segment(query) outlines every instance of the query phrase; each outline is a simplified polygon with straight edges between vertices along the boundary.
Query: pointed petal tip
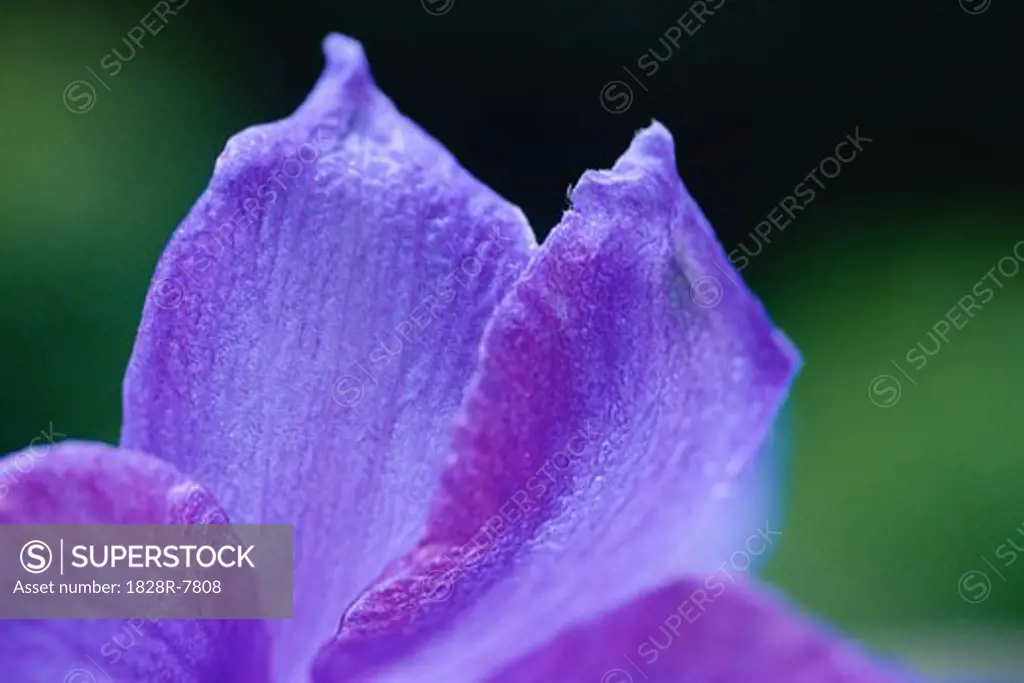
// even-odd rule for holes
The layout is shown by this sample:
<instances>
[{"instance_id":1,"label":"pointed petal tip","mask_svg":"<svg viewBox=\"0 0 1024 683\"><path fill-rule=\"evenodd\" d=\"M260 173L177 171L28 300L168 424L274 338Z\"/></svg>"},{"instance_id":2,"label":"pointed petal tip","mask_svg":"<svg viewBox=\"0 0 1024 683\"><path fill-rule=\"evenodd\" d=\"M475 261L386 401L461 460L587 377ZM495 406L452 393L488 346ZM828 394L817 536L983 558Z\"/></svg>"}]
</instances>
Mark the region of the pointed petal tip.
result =
<instances>
[{"instance_id":1,"label":"pointed petal tip","mask_svg":"<svg viewBox=\"0 0 1024 683\"><path fill-rule=\"evenodd\" d=\"M358 90L374 86L371 67L362 43L350 37L337 33L330 33L323 39L322 46L326 64L322 78L329 77L338 82L341 92L356 95Z\"/></svg>"},{"instance_id":2,"label":"pointed petal tip","mask_svg":"<svg viewBox=\"0 0 1024 683\"><path fill-rule=\"evenodd\" d=\"M764 360L765 367L772 368L773 383L790 385L802 367L802 359L797 347L771 320L764 307L744 285L737 291L729 287L720 273L734 283L742 283L740 274L729 260L716 233L689 192L677 169L673 135L660 121L653 120L648 126L637 131L628 148L610 168L585 172L573 190L571 213L591 216L588 232L578 234L574 240L578 252L586 234L591 235L584 241L592 246L600 243L609 233L620 228L620 219L608 220L612 215L637 213L651 216L665 213L665 202L675 205L668 210L670 239L676 245L677 259L692 288L712 281L722 289L721 296L730 300L737 296L746 303L736 304L749 312L748 323L760 331L762 341L758 345L768 354ZM551 233L548 241L556 241L565 228L560 224ZM653 228L656 222L645 220L646 230Z\"/></svg>"},{"instance_id":3,"label":"pointed petal tip","mask_svg":"<svg viewBox=\"0 0 1024 683\"><path fill-rule=\"evenodd\" d=\"M652 174L664 181L675 181L679 177L676 169L675 146L673 136L665 126L655 119L650 125L636 132L627 150L621 155L612 168L612 172L624 173L628 175L630 171L639 170Z\"/></svg>"},{"instance_id":4,"label":"pointed petal tip","mask_svg":"<svg viewBox=\"0 0 1024 683\"><path fill-rule=\"evenodd\" d=\"M638 157L653 158L663 162L670 162L673 168L675 164L675 144L672 134L662 123L655 119L647 127L637 131L624 157Z\"/></svg>"},{"instance_id":5,"label":"pointed petal tip","mask_svg":"<svg viewBox=\"0 0 1024 683\"><path fill-rule=\"evenodd\" d=\"M629 147L616 163L611 172L627 173L632 170L639 170L655 176L658 180L681 184L685 191L685 183L679 175L676 164L674 138L665 125L655 119L647 127L637 131ZM803 361L797 345L782 331L775 326L772 333L772 340L783 358L786 372L792 382L801 369ZM717 244L721 244L712 228L711 233ZM769 316L761 307L766 318Z\"/></svg>"},{"instance_id":6,"label":"pointed petal tip","mask_svg":"<svg viewBox=\"0 0 1024 683\"><path fill-rule=\"evenodd\" d=\"M368 68L368 62L363 45L357 40L343 34L332 32L323 39L322 46L328 67L337 68L343 68L354 65L360 67Z\"/></svg>"},{"instance_id":7,"label":"pointed petal tip","mask_svg":"<svg viewBox=\"0 0 1024 683\"><path fill-rule=\"evenodd\" d=\"M347 114L355 112L372 100L376 89L369 62L364 47L359 41L339 33L330 33L322 40L322 48L325 59L325 67L317 83L299 111L309 111L319 114L330 114L347 119Z\"/></svg>"},{"instance_id":8,"label":"pointed petal tip","mask_svg":"<svg viewBox=\"0 0 1024 683\"><path fill-rule=\"evenodd\" d=\"M603 201L608 201L613 196L621 200L644 201L644 197L655 200L659 191L667 191L680 182L676 164L673 136L664 125L654 119L650 125L636 132L627 150L620 155L611 168L589 170L584 172L571 195L573 206L584 210L596 208ZM653 183L637 182L645 178L656 181Z\"/></svg>"},{"instance_id":9,"label":"pointed petal tip","mask_svg":"<svg viewBox=\"0 0 1024 683\"><path fill-rule=\"evenodd\" d=\"M216 162L210 188L226 192L237 191L237 183L252 175L257 168L256 176L263 177L274 172L303 145L314 145L306 153L318 156L324 139L344 137L358 117L373 105L387 100L376 87L364 48L359 41L338 33L330 33L321 41L326 65L307 97L289 118L250 126L230 136ZM255 185L248 192L257 191Z\"/></svg>"}]
</instances>

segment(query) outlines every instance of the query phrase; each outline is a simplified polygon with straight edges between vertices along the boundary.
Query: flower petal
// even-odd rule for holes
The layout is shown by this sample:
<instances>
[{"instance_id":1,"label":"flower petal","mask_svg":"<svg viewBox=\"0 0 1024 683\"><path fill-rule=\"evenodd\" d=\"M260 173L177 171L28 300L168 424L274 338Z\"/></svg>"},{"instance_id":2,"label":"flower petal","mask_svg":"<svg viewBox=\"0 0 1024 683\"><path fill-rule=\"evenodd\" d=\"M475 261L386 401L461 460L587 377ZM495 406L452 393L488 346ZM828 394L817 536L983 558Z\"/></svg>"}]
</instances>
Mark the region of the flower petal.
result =
<instances>
[{"instance_id":1,"label":"flower petal","mask_svg":"<svg viewBox=\"0 0 1024 683\"><path fill-rule=\"evenodd\" d=\"M293 522L296 526L296 617L275 642L277 674L289 681L308 664L318 645L333 633L344 607L394 558L419 538L444 459L449 453L451 424L475 365L484 324L536 246L523 214L469 175L441 145L399 114L374 84L360 44L335 34L326 40L327 69L307 101L287 120L243 131L229 141L207 190L170 241L157 269L125 381L124 446L161 454L211 488L236 522Z\"/></svg>"},{"instance_id":2,"label":"flower petal","mask_svg":"<svg viewBox=\"0 0 1024 683\"><path fill-rule=\"evenodd\" d=\"M759 453L747 467L737 474L735 480L719 491L719 497L710 505L701 530L701 543L693 549L693 565L719 569L737 554L735 563L744 577L754 577L775 553L783 538L783 514L779 489L783 456L777 435L778 429L773 429Z\"/></svg>"},{"instance_id":3,"label":"flower petal","mask_svg":"<svg viewBox=\"0 0 1024 683\"><path fill-rule=\"evenodd\" d=\"M0 655L4 680L32 683L59 681L74 683L109 679L126 683L217 683L269 681L268 638L263 622L214 620L130 620L124 621L41 620L31 621L0 620ZM224 512L207 491L181 474L171 464L147 455L95 443L63 442L46 450L32 448L10 456L8 462L23 462L0 501L0 524L184 524L224 522Z\"/></svg>"},{"instance_id":4,"label":"flower petal","mask_svg":"<svg viewBox=\"0 0 1024 683\"><path fill-rule=\"evenodd\" d=\"M743 286L676 171L671 136L659 123L641 132L611 171L585 173L572 195L573 205L497 310L484 340L481 364L467 395L454 438L456 459L444 475L425 538L347 613L336 641L322 652L316 669L324 682L339 674L379 666L405 653L410 657L382 680L402 680L412 672L424 680L475 681L539 646L572 623L589 620L689 572L711 569L707 547L717 530L710 521L729 485L761 446L798 364L796 353L766 317L760 304ZM430 648L408 654L443 631Z\"/></svg>"},{"instance_id":5,"label":"flower petal","mask_svg":"<svg viewBox=\"0 0 1024 683\"><path fill-rule=\"evenodd\" d=\"M523 681L558 681L562 683L644 683L903 683L915 680L909 672L874 662L853 646L833 637L801 617L792 614L773 598L766 597L727 571L700 578L687 579L652 592L615 611L568 630L543 647L487 679L487 683L517 683Z\"/></svg>"}]
</instances>

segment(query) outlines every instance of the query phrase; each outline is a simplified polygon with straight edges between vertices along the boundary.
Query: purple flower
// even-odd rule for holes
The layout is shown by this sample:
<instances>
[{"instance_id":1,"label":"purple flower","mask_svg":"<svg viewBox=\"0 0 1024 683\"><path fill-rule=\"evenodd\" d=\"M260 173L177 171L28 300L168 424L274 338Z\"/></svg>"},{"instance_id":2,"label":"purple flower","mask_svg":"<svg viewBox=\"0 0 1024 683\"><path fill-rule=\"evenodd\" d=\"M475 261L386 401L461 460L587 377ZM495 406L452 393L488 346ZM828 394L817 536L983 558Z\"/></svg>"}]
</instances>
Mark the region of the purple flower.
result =
<instances>
[{"instance_id":1,"label":"purple flower","mask_svg":"<svg viewBox=\"0 0 1024 683\"><path fill-rule=\"evenodd\" d=\"M328 67L308 99L289 119L243 131L228 142L207 190L176 231L158 265L124 383L124 422L120 447L63 441L0 501L3 523L194 523L212 520L289 523L295 527L295 618L288 621L170 621L147 624L115 661L96 661L118 622L0 622L2 678L22 683L102 680L93 664L117 681L186 683L392 681L489 683L670 681L732 683L905 681L791 611L720 561L736 542L771 543L775 530L750 516L751 499L726 495L761 447L800 361L732 268L706 220L677 175L671 135L657 122L639 133L611 170L585 172L572 193L572 206L541 247L521 211L481 184L376 89L360 45L334 34L325 41Z\"/></svg>"}]
</instances>

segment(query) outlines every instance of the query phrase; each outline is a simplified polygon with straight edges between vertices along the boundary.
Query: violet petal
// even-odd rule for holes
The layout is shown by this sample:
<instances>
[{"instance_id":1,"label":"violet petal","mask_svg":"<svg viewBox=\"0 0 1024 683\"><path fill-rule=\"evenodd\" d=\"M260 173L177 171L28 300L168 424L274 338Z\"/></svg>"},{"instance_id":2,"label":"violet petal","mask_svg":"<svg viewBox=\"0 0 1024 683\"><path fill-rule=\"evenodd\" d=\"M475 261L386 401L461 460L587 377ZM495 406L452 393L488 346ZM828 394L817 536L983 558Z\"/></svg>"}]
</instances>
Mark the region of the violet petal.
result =
<instances>
[{"instance_id":1,"label":"violet petal","mask_svg":"<svg viewBox=\"0 0 1024 683\"><path fill-rule=\"evenodd\" d=\"M454 436L455 461L443 476L424 539L350 609L335 641L322 650L314 676L325 682L404 659L384 672L381 680L477 681L538 647L573 623L590 620L684 575L712 569L705 547L718 532L712 521L716 502L762 445L800 360L738 276L676 171L671 135L658 123L639 133L611 171L586 172L572 194L572 206L497 310L485 337L480 367L468 391Z\"/></svg>"},{"instance_id":2,"label":"violet petal","mask_svg":"<svg viewBox=\"0 0 1024 683\"><path fill-rule=\"evenodd\" d=\"M3 679L23 683L104 680L104 676L123 683L257 683L269 681L269 644L264 622L216 620L48 620L14 621L0 620L0 659ZM93 443L65 441L46 449L33 448L7 457L31 464L31 469L23 468L0 500L0 524L183 524L225 520L224 514L210 494L166 462L145 454Z\"/></svg>"},{"instance_id":3,"label":"violet petal","mask_svg":"<svg viewBox=\"0 0 1024 683\"><path fill-rule=\"evenodd\" d=\"M319 645L332 634L347 604L423 532L427 505L449 451L451 424L476 362L482 330L493 309L528 260L536 244L523 214L464 171L442 146L401 115L374 84L360 44L336 34L326 38L327 68L306 102L288 119L246 130L228 141L208 188L171 239L157 268L124 384L123 446L160 454L211 488L235 521L296 524L296 616L275 639L275 671L283 681L302 674Z\"/></svg>"},{"instance_id":4,"label":"violet petal","mask_svg":"<svg viewBox=\"0 0 1024 683\"><path fill-rule=\"evenodd\" d=\"M634 680L656 683L908 683L917 680L910 672L874 661L854 646L836 638L728 571L712 575L680 581L644 596L612 612L568 630L549 643L487 679L487 683L517 683L523 681L557 681L561 683L627 683Z\"/></svg>"}]
</instances>

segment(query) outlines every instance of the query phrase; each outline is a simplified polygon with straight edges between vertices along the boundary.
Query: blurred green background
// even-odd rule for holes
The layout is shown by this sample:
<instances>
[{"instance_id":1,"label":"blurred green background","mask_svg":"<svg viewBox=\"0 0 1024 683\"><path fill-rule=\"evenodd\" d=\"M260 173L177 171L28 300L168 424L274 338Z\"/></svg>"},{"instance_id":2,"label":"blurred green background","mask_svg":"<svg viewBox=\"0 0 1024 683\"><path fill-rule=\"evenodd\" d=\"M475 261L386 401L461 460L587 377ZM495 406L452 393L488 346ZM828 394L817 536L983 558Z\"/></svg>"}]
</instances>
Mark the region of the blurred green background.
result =
<instances>
[{"instance_id":1,"label":"blurred green background","mask_svg":"<svg viewBox=\"0 0 1024 683\"><path fill-rule=\"evenodd\" d=\"M1007 567L996 551L1011 538L1024 549L1024 437L1019 383L1024 376L1024 274L1000 278L1005 286L918 371L904 359L942 317L1024 236L1019 52L1008 0L913 2L725 2L692 36L684 33L656 73L646 77L636 63L650 48L666 56L665 31L687 12L690 2L468 3L443 4L407 0L346 6L336 2L188 2L111 77L100 64L150 9L153 4L44 2L0 9L0 339L3 397L0 452L18 449L49 428L72 437L117 442L120 418L120 384L152 269L168 236L207 183L213 162L228 136L246 126L285 116L301 101L321 69L320 39L331 30L363 40L380 84L406 113L447 144L470 170L523 208L543 236L563 211L565 189L586 168L609 165L639 127L660 118L676 135L680 171L729 249L754 245L751 231L855 127L872 140L758 256L742 274L804 354L805 366L792 395L784 537L766 575L807 607L873 643L931 664L1024 665L1024 560ZM881 374L901 382L897 402L876 406L868 387ZM600 94L617 79L633 91L629 108L612 114ZM92 84L96 97L88 111L72 111L84 101L62 97L76 79ZM959 583L972 570L988 574L991 592L979 601L978 573Z\"/></svg>"}]
</instances>

